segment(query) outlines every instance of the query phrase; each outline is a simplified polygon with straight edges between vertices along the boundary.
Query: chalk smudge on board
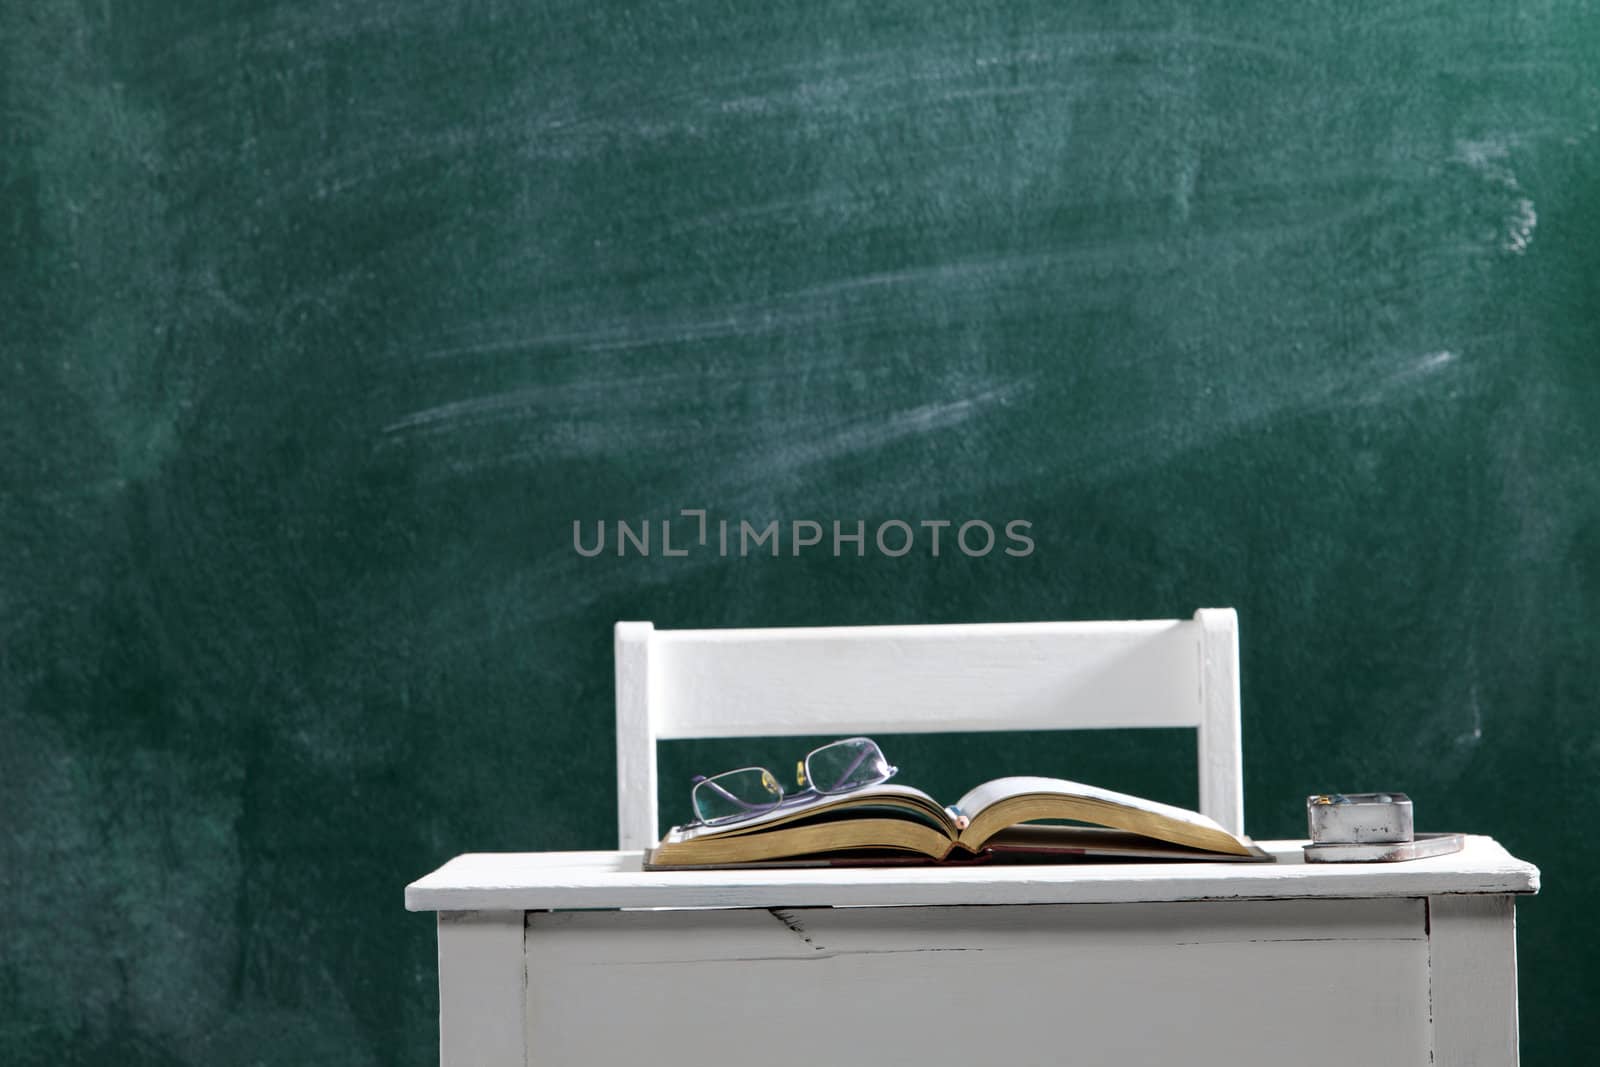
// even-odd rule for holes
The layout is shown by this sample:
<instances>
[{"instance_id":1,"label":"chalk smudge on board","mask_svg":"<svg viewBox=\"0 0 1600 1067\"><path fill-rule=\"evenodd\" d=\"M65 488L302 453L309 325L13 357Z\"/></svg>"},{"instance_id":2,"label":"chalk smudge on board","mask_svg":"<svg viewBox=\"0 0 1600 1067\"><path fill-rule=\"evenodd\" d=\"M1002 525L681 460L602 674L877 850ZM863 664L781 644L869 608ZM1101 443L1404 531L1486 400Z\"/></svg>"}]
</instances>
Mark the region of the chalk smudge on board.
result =
<instances>
[{"instance_id":1,"label":"chalk smudge on board","mask_svg":"<svg viewBox=\"0 0 1600 1067\"><path fill-rule=\"evenodd\" d=\"M1082 486L1102 485L1163 465L1180 456L1248 432L1273 420L1321 412L1364 408L1416 394L1402 391L1422 387L1439 375L1460 366L1461 357L1455 348L1442 348L1400 360L1370 358L1358 371L1329 369L1316 379L1297 378L1274 393L1255 393L1224 405L1224 414L1202 420L1126 419L1125 413L1101 428L1076 427L1074 443L1051 455L1038 454L1032 463L1017 463L989 473L990 486L1036 483L1045 474Z\"/></svg>"},{"instance_id":2,"label":"chalk smudge on board","mask_svg":"<svg viewBox=\"0 0 1600 1067\"><path fill-rule=\"evenodd\" d=\"M1526 197L1517 199L1514 211L1508 222L1508 235L1504 246L1507 250L1519 255L1525 252L1532 240L1532 234L1537 224L1537 215L1532 201Z\"/></svg>"},{"instance_id":3,"label":"chalk smudge on board","mask_svg":"<svg viewBox=\"0 0 1600 1067\"><path fill-rule=\"evenodd\" d=\"M1456 742L1458 746L1472 745L1481 742L1483 735L1483 717L1478 686L1475 682L1469 689L1469 707L1471 718L1471 729L1456 736Z\"/></svg>"},{"instance_id":4,"label":"chalk smudge on board","mask_svg":"<svg viewBox=\"0 0 1600 1067\"><path fill-rule=\"evenodd\" d=\"M1532 241L1538 218L1533 200L1527 196L1508 162L1511 149L1520 142L1516 136L1498 137L1491 136L1480 140L1458 140L1453 158L1505 190L1518 194L1511 203L1503 223L1504 231L1500 246L1503 250L1516 255L1525 254Z\"/></svg>"},{"instance_id":5,"label":"chalk smudge on board","mask_svg":"<svg viewBox=\"0 0 1600 1067\"><path fill-rule=\"evenodd\" d=\"M795 379L795 369L786 363L756 360L736 362L695 360L660 370L635 371L626 362L589 358L580 364L574 359L574 378L530 384L435 404L392 419L382 427L385 437L408 432L440 432L502 420L558 417L568 422L581 417L602 421L612 433L621 419L653 415L682 403L708 403L713 390L765 389ZM847 352L823 354L808 361L805 374L855 374L869 365ZM573 351L587 354L631 347L617 343L597 348L577 345ZM646 347L648 337L672 331L649 327L636 336L636 345ZM537 346L541 339L529 337L518 343ZM755 336L759 327L753 327L739 336Z\"/></svg>"},{"instance_id":6,"label":"chalk smudge on board","mask_svg":"<svg viewBox=\"0 0 1600 1067\"><path fill-rule=\"evenodd\" d=\"M820 321L820 313L786 311L753 302L731 306L711 317L598 327L585 330L557 331L461 344L429 350L422 357L427 360L530 351L549 348L576 348L588 351L612 351L744 337L763 336Z\"/></svg>"},{"instance_id":7,"label":"chalk smudge on board","mask_svg":"<svg viewBox=\"0 0 1600 1067\"><path fill-rule=\"evenodd\" d=\"M1003 406L1026 390L1028 381L1020 380L994 386L959 399L922 405L881 416L858 418L837 429L763 460L759 470L770 473L775 470L790 471L816 463L841 459L883 447L912 436L935 432L957 426L996 406Z\"/></svg>"},{"instance_id":8,"label":"chalk smudge on board","mask_svg":"<svg viewBox=\"0 0 1600 1067\"><path fill-rule=\"evenodd\" d=\"M1383 377L1371 387L1361 392L1355 403L1359 405L1368 405L1382 401L1396 389L1416 382L1420 379L1436 374L1457 361L1458 355L1450 350L1439 350L1421 356L1395 371Z\"/></svg>"}]
</instances>

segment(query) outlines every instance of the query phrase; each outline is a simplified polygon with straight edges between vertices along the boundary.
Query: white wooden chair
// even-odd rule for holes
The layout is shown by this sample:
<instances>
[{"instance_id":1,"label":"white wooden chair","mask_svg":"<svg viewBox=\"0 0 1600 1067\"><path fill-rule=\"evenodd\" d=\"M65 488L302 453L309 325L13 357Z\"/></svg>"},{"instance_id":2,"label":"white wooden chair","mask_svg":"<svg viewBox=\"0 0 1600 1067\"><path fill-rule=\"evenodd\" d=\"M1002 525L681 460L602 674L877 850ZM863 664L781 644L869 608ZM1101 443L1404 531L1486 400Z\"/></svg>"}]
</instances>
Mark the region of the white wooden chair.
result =
<instances>
[{"instance_id":1,"label":"white wooden chair","mask_svg":"<svg viewBox=\"0 0 1600 1067\"><path fill-rule=\"evenodd\" d=\"M620 849L648 849L658 840L656 742L673 739L1137 727L1194 727L1198 729L1199 810L1235 833L1244 832L1237 618L1232 608L1198 610L1192 620L700 630L656 630L650 622L619 622L615 629L618 813Z\"/></svg>"}]
</instances>

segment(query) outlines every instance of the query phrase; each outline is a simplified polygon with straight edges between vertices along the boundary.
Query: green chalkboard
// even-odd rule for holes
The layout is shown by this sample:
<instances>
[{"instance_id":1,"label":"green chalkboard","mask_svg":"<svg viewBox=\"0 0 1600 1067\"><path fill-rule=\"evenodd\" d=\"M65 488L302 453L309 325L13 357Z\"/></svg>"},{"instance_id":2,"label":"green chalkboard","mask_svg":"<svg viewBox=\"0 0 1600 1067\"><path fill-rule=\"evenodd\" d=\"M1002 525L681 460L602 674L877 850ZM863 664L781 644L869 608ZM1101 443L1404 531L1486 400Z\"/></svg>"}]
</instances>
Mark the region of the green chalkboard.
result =
<instances>
[{"instance_id":1,"label":"green chalkboard","mask_svg":"<svg viewBox=\"0 0 1600 1067\"><path fill-rule=\"evenodd\" d=\"M1578 1063L1600 1000L1600 971L1584 938L1600 862L1583 842L1600 798L1600 24L1585 3L855 3L4 0L0 14L0 1048L14 1064L428 1064L435 1046L433 925L401 909L401 886L459 851L606 847L613 839L611 623L624 617L683 627L1187 616L1196 606L1236 606L1242 625L1247 820L1258 837L1298 835L1308 790L1407 789L1423 829L1487 832L1544 869L1547 889L1519 914L1524 1064ZM685 522L683 508L739 523L1031 522L1032 553L829 551L735 556L575 550L572 524ZM906 778L947 792L1006 769L1065 775L1185 802L1194 790L1192 740L1169 733L885 740ZM685 775L740 755L739 745L665 745L662 804L677 812Z\"/></svg>"}]
</instances>

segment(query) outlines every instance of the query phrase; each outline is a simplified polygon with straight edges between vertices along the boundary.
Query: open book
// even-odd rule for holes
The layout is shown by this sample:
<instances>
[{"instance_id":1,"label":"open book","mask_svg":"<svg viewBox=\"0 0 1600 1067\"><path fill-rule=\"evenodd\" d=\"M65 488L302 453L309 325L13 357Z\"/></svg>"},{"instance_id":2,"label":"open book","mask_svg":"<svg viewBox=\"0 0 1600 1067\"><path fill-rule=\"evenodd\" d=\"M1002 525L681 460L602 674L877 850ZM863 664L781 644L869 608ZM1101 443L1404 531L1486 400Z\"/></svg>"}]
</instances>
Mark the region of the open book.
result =
<instances>
[{"instance_id":1,"label":"open book","mask_svg":"<svg viewBox=\"0 0 1600 1067\"><path fill-rule=\"evenodd\" d=\"M1088 785L1045 777L1005 777L978 785L948 809L918 789L888 783L841 795L809 797L737 823L673 829L645 858L645 868L819 865L906 861L934 862L1082 857L1270 861L1270 854L1199 813ZM1037 820L1068 820L1095 825L1033 824Z\"/></svg>"}]
</instances>

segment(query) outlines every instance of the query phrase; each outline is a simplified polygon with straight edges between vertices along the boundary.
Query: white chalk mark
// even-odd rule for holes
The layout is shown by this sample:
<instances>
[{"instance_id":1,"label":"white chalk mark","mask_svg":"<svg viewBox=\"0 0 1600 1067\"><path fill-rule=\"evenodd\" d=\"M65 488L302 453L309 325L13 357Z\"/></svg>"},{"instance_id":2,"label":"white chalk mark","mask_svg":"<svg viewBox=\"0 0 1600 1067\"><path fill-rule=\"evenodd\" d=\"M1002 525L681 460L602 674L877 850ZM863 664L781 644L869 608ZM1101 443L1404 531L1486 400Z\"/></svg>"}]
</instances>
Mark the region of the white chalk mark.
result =
<instances>
[{"instance_id":1,"label":"white chalk mark","mask_svg":"<svg viewBox=\"0 0 1600 1067\"><path fill-rule=\"evenodd\" d=\"M751 303L730 306L719 315L703 319L672 319L654 322L601 327L589 330L540 333L434 349L423 354L424 359L440 359L552 348L569 348L590 351L615 351L737 337L763 336L824 320L821 311L795 311Z\"/></svg>"},{"instance_id":2,"label":"white chalk mark","mask_svg":"<svg viewBox=\"0 0 1600 1067\"><path fill-rule=\"evenodd\" d=\"M1042 452L990 474L990 488L1022 483L1033 484L1045 477L1059 478L1080 486L1105 485L1144 470L1157 469L1177 457L1253 431L1273 421L1316 412L1360 409L1389 401L1459 365L1461 357L1455 349L1439 349L1406 359L1396 369L1394 361L1372 359L1355 374L1330 370L1317 377L1295 377L1275 392L1246 392L1230 402L1207 393L1207 401L1216 407L1203 418L1127 418L1125 412L1101 425L1075 427L1075 439L1052 452Z\"/></svg>"},{"instance_id":3,"label":"white chalk mark","mask_svg":"<svg viewBox=\"0 0 1600 1067\"><path fill-rule=\"evenodd\" d=\"M1525 197L1518 199L1512 216L1508 223L1509 230L1504 247L1507 251L1520 255L1525 253L1532 239L1533 232L1537 225L1537 215L1533 202Z\"/></svg>"},{"instance_id":4,"label":"white chalk mark","mask_svg":"<svg viewBox=\"0 0 1600 1067\"><path fill-rule=\"evenodd\" d=\"M893 413L886 417L873 417L857 420L826 435L789 447L775 457L764 457L757 469L768 472L775 469L790 470L817 463L830 461L881 448L900 440L957 426L993 406L1005 404L1025 390L1027 381L1016 381L993 387L957 400L924 405Z\"/></svg>"},{"instance_id":5,"label":"white chalk mark","mask_svg":"<svg viewBox=\"0 0 1600 1067\"><path fill-rule=\"evenodd\" d=\"M1492 136L1479 140L1458 140L1453 158L1481 175L1487 180L1511 192L1520 194L1524 191L1509 164L1511 150L1521 142L1516 136L1498 137ZM1524 255L1532 241L1538 219L1533 200L1524 195L1518 195L1511 204L1504 224L1506 232L1500 248L1516 255Z\"/></svg>"},{"instance_id":6,"label":"white chalk mark","mask_svg":"<svg viewBox=\"0 0 1600 1067\"><path fill-rule=\"evenodd\" d=\"M1515 188L1515 179L1501 161L1508 159L1510 151L1518 142L1515 137L1500 138L1491 136L1480 140L1458 139L1453 158L1476 170L1502 180L1508 180Z\"/></svg>"},{"instance_id":7,"label":"white chalk mark","mask_svg":"<svg viewBox=\"0 0 1600 1067\"><path fill-rule=\"evenodd\" d=\"M1458 357L1454 352L1447 350L1441 350L1424 356L1417 360L1408 371L1400 377L1409 378L1422 374L1432 373L1455 361Z\"/></svg>"},{"instance_id":8,"label":"white chalk mark","mask_svg":"<svg viewBox=\"0 0 1600 1067\"><path fill-rule=\"evenodd\" d=\"M1323 391L1321 404L1307 404L1333 409L1371 406L1386 401L1396 392L1444 370L1456 362L1458 355L1450 350L1438 350L1421 356L1382 376L1361 381L1352 382L1345 386L1332 385ZM1302 398L1310 402L1311 397Z\"/></svg>"},{"instance_id":9,"label":"white chalk mark","mask_svg":"<svg viewBox=\"0 0 1600 1067\"><path fill-rule=\"evenodd\" d=\"M700 365L643 373L592 373L577 380L544 382L441 403L401 416L383 427L385 435L410 430L447 429L458 423L474 424L499 419L511 419L535 416L571 418L582 417L615 417L627 412L649 412L704 398L709 384L764 386L791 378L794 370L786 365L771 365L752 361L712 371ZM820 372L841 369L860 369L860 364L841 357L822 356L810 361L807 370Z\"/></svg>"},{"instance_id":10,"label":"white chalk mark","mask_svg":"<svg viewBox=\"0 0 1600 1067\"><path fill-rule=\"evenodd\" d=\"M915 267L851 277L794 291L790 296L801 299L836 296L862 290L906 285L939 284L964 284L970 281L975 282L986 276L1005 276L1018 271L1049 266L1063 261L1066 257L1059 253L1034 254L976 258L922 267Z\"/></svg>"}]
</instances>

